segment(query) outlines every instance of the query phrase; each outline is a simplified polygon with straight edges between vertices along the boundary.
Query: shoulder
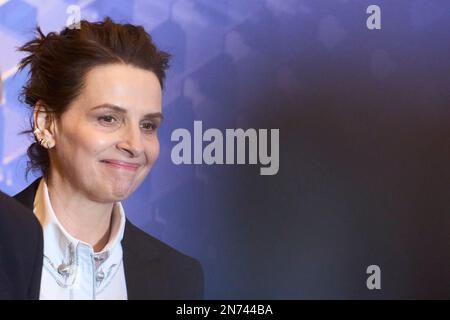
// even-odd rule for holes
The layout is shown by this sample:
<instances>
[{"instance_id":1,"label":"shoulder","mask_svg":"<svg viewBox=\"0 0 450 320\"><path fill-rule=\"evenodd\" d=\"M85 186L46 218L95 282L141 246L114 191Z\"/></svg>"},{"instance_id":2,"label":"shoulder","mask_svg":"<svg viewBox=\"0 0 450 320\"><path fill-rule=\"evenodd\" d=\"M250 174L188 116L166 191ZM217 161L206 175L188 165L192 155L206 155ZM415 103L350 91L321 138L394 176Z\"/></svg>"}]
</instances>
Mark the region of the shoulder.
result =
<instances>
[{"instance_id":1,"label":"shoulder","mask_svg":"<svg viewBox=\"0 0 450 320\"><path fill-rule=\"evenodd\" d=\"M41 227L33 212L22 205L15 200L0 192L0 255L3 259L0 259L0 299L22 299L37 298L38 294L38 281L40 281L40 274L42 259L43 236Z\"/></svg>"},{"instance_id":2,"label":"shoulder","mask_svg":"<svg viewBox=\"0 0 450 320\"><path fill-rule=\"evenodd\" d=\"M0 192L0 236L3 238L8 236L17 240L22 239L26 239L30 237L37 236L41 233L41 227L33 212L14 199Z\"/></svg>"}]
</instances>

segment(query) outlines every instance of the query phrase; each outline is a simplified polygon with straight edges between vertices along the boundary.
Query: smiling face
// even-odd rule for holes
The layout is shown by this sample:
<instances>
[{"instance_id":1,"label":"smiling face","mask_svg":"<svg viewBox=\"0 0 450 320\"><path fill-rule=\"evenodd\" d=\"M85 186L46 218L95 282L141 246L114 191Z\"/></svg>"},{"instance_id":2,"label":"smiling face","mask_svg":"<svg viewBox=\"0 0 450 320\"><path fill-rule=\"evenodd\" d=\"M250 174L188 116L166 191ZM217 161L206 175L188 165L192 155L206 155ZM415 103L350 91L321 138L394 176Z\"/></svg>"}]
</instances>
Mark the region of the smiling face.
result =
<instances>
[{"instance_id":1,"label":"smiling face","mask_svg":"<svg viewBox=\"0 0 450 320\"><path fill-rule=\"evenodd\" d=\"M160 125L162 118L161 110L162 98L161 85L153 72L123 64L111 64L94 68L86 74L85 85L80 94L68 107L66 111L54 122L53 135L55 142L55 147L49 150L50 162L49 176L56 176L74 191L82 194L93 201L104 203L119 201L126 198L140 185L151 169L159 154L159 143L156 130Z\"/></svg>"}]
</instances>

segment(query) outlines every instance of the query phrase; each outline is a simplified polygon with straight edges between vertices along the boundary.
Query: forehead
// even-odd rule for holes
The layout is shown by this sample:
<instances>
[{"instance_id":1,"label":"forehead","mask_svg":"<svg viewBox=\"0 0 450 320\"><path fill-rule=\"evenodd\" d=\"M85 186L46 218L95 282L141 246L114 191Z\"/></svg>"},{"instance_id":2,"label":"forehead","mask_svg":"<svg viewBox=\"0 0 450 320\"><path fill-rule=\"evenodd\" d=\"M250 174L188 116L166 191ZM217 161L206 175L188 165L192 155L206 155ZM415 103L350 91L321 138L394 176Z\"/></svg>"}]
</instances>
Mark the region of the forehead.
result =
<instances>
[{"instance_id":1,"label":"forehead","mask_svg":"<svg viewBox=\"0 0 450 320\"><path fill-rule=\"evenodd\" d=\"M117 105L127 109L137 109L146 112L157 112L161 111L161 104L162 96L161 87L157 77L153 72L128 65L122 64L112 64L108 65L95 67L88 72L85 77L85 85L79 97L84 107L94 107L94 106L107 103Z\"/></svg>"}]
</instances>

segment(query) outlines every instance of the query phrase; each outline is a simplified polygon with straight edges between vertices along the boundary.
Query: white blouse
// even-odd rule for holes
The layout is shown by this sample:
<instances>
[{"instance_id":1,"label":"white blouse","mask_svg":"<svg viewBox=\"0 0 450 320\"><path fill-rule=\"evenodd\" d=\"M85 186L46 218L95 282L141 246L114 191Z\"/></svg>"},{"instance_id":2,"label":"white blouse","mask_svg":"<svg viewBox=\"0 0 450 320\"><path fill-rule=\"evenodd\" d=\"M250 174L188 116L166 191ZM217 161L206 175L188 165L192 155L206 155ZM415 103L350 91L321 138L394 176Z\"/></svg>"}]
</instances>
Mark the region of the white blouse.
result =
<instances>
[{"instance_id":1,"label":"white blouse","mask_svg":"<svg viewBox=\"0 0 450 320\"><path fill-rule=\"evenodd\" d=\"M110 239L104 249L100 252L94 253L92 246L71 236L59 222L52 207L49 196L46 181L42 177L34 201L34 212L43 227L44 241L44 257L41 281L40 294L40 300L55 299L87 299L91 300L118 299L127 299L127 291L123 263L122 241L125 225L125 216L123 208L120 202L115 203L112 218Z\"/></svg>"}]
</instances>

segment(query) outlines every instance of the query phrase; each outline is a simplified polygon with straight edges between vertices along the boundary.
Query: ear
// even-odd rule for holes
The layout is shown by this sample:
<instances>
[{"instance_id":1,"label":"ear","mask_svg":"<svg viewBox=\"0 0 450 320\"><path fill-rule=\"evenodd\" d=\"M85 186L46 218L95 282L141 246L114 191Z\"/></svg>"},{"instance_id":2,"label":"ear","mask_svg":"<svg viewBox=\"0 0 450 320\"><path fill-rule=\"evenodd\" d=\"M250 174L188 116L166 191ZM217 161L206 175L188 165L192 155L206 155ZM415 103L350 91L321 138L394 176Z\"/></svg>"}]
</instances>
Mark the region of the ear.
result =
<instances>
[{"instance_id":1,"label":"ear","mask_svg":"<svg viewBox=\"0 0 450 320\"><path fill-rule=\"evenodd\" d=\"M55 145L55 119L54 115L50 112L48 107L40 99L35 105L33 114L35 135L38 140L44 138L50 148Z\"/></svg>"}]
</instances>

